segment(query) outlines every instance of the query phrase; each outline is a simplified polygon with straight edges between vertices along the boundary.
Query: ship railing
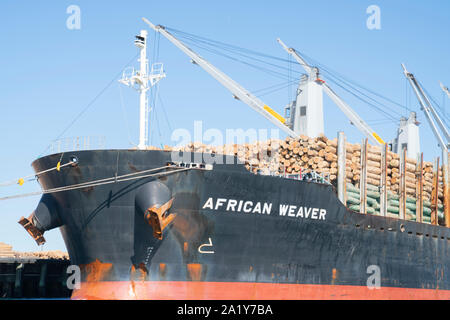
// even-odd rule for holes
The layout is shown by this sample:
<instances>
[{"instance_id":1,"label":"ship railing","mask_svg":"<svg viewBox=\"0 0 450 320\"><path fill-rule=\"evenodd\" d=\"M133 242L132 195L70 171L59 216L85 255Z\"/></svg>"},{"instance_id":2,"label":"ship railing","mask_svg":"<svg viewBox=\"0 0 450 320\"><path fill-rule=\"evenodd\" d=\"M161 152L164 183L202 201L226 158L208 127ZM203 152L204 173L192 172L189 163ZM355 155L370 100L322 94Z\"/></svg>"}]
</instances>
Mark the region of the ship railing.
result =
<instances>
[{"instance_id":1,"label":"ship railing","mask_svg":"<svg viewBox=\"0 0 450 320\"><path fill-rule=\"evenodd\" d=\"M106 136L79 136L77 137L69 137L55 140L50 143L49 150L50 154L65 152L70 151L95 150L93 149L105 149L106 145Z\"/></svg>"},{"instance_id":2,"label":"ship railing","mask_svg":"<svg viewBox=\"0 0 450 320\"><path fill-rule=\"evenodd\" d=\"M249 171L255 174L262 175L271 176L275 176L288 179L305 181L314 182L318 183L331 184L330 177L330 173L320 173L311 169L303 169L302 167L298 173L288 173L285 166L280 166L280 171L273 171L266 168L261 168L257 165L250 165L250 164L246 166Z\"/></svg>"},{"instance_id":3,"label":"ship railing","mask_svg":"<svg viewBox=\"0 0 450 320\"><path fill-rule=\"evenodd\" d=\"M305 169L301 168L299 172L294 174L285 172L284 171L283 175L285 178L294 179L305 181L310 181L320 183L324 183L331 184L330 178L330 174L328 173L320 173L314 170L310 169Z\"/></svg>"},{"instance_id":4,"label":"ship railing","mask_svg":"<svg viewBox=\"0 0 450 320\"><path fill-rule=\"evenodd\" d=\"M176 162L172 161L166 163L166 166L174 166L180 168L188 168L197 169L211 170L213 169L213 165L212 164L198 163L180 162Z\"/></svg>"}]
</instances>

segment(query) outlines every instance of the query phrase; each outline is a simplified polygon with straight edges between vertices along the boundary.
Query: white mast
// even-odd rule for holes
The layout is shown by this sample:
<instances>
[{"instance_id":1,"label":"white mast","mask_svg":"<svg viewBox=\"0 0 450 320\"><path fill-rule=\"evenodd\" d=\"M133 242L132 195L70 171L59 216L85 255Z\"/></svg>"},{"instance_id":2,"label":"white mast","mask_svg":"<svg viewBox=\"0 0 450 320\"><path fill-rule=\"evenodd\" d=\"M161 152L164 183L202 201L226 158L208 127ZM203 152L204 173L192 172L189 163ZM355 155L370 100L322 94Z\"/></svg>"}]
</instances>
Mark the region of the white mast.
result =
<instances>
[{"instance_id":1,"label":"white mast","mask_svg":"<svg viewBox=\"0 0 450 320\"><path fill-rule=\"evenodd\" d=\"M141 82L139 87L140 99L140 106L139 137L139 141L138 148L142 150L146 147L148 140L148 114L149 116L148 103L147 93L148 87L148 78L146 77L148 72L148 62L146 54L146 50L147 30L141 30L140 35L141 39L137 37L135 41L136 46L140 48L140 69L139 73Z\"/></svg>"},{"instance_id":2,"label":"white mast","mask_svg":"<svg viewBox=\"0 0 450 320\"><path fill-rule=\"evenodd\" d=\"M149 71L146 47L147 45L147 30L141 30L139 36L136 36L135 44L140 50L140 68L138 72L133 68L131 68L131 72L127 72L128 69L125 70L122 77L119 81L125 85L135 88L140 93L139 104L140 108L139 113L139 140L138 149L145 150L148 144L149 126L149 116L150 110L147 92L152 87L160 80L165 77L162 63L154 63L149 74Z\"/></svg>"}]
</instances>

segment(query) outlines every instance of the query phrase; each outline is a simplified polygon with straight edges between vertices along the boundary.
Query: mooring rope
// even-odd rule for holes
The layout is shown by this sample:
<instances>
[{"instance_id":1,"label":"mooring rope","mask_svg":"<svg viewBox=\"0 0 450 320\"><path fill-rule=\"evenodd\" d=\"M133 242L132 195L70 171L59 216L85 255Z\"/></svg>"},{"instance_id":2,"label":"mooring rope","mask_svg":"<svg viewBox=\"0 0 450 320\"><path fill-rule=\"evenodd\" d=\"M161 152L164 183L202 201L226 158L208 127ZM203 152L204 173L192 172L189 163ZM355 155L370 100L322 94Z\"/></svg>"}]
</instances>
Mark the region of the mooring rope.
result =
<instances>
[{"instance_id":1,"label":"mooring rope","mask_svg":"<svg viewBox=\"0 0 450 320\"><path fill-rule=\"evenodd\" d=\"M99 186L114 183L146 178L156 176L161 176L194 169L199 170L207 170L202 168L182 168L177 170L145 174L146 173L167 168L175 168L172 166L166 166L162 167L156 168L133 173L126 174L118 176L113 176L113 177L95 180L88 182L73 185L49 189L23 194L1 197L0 201L21 198L50 193L54 193L85 188ZM142 174L134 178L133 175L137 175Z\"/></svg>"},{"instance_id":2,"label":"mooring rope","mask_svg":"<svg viewBox=\"0 0 450 320\"><path fill-rule=\"evenodd\" d=\"M7 186L15 184L24 185L22 184L26 181L31 181L35 180L38 176L48 172L53 171L55 170L60 171L60 169L72 164L75 163L71 161L67 163L62 165L61 166L60 162L54 167L38 172L37 173L28 175L21 178L0 183L0 186ZM28 179L31 178L33 179Z\"/></svg>"}]
</instances>

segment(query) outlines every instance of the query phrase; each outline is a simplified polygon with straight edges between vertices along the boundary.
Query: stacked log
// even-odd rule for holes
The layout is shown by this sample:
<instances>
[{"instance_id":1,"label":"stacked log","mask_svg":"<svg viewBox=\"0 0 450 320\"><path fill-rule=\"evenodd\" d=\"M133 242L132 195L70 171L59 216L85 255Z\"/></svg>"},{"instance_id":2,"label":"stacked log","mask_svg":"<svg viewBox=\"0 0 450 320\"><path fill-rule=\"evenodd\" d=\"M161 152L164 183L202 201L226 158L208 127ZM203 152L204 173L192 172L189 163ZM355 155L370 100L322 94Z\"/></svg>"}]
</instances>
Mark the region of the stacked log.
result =
<instances>
[{"instance_id":1,"label":"stacked log","mask_svg":"<svg viewBox=\"0 0 450 320\"><path fill-rule=\"evenodd\" d=\"M4 243L0 242L0 258L3 258L14 257L14 253L12 249L12 246Z\"/></svg>"},{"instance_id":2,"label":"stacked log","mask_svg":"<svg viewBox=\"0 0 450 320\"><path fill-rule=\"evenodd\" d=\"M46 259L65 260L69 260L69 256L68 253L60 251L61 250L51 250L53 251L48 251L28 252L14 252L16 258L29 258Z\"/></svg>"},{"instance_id":3,"label":"stacked log","mask_svg":"<svg viewBox=\"0 0 450 320\"><path fill-rule=\"evenodd\" d=\"M366 201L367 203L366 209L366 213L373 214L379 214L380 204L380 194L377 187L368 184ZM347 194L346 200L348 208L356 212L360 212L360 202L361 204L360 195L360 190L351 183L347 183L346 190L346 196Z\"/></svg>"},{"instance_id":4,"label":"stacked log","mask_svg":"<svg viewBox=\"0 0 450 320\"><path fill-rule=\"evenodd\" d=\"M357 156L356 155L354 151L354 147L351 143L346 143L346 168L345 166L346 172L346 181L347 185L349 184L353 184L353 182L355 178L356 173L356 169L360 169L359 168L355 168L352 161L354 156L355 157Z\"/></svg>"},{"instance_id":5,"label":"stacked log","mask_svg":"<svg viewBox=\"0 0 450 320\"><path fill-rule=\"evenodd\" d=\"M299 139L288 138L280 144L280 159L279 159L281 172L284 172L290 174L297 174L313 170L318 173L328 176L331 181L335 181L337 177L337 139L332 140L328 140L324 135L313 139L301 135Z\"/></svg>"},{"instance_id":6,"label":"stacked log","mask_svg":"<svg viewBox=\"0 0 450 320\"><path fill-rule=\"evenodd\" d=\"M180 151L185 152L200 153L204 155L208 155L208 159L202 159L214 161L217 163L227 163L227 159L223 157L219 157L215 158L215 156L222 155L236 157L239 163L245 164L246 168L251 171L257 173L268 174L272 172L280 172L279 153L279 146L282 141L278 139L270 139L266 141L257 141L253 143L241 144L227 144L220 146L212 146L196 142L191 142L184 146L171 148L167 146L163 149L166 151ZM293 164L295 162L291 160Z\"/></svg>"},{"instance_id":7,"label":"stacked log","mask_svg":"<svg viewBox=\"0 0 450 320\"><path fill-rule=\"evenodd\" d=\"M27 258L48 259L69 260L68 254L59 250L48 251L30 252L24 252L14 251L12 246L4 243L0 242L0 258Z\"/></svg>"}]
</instances>

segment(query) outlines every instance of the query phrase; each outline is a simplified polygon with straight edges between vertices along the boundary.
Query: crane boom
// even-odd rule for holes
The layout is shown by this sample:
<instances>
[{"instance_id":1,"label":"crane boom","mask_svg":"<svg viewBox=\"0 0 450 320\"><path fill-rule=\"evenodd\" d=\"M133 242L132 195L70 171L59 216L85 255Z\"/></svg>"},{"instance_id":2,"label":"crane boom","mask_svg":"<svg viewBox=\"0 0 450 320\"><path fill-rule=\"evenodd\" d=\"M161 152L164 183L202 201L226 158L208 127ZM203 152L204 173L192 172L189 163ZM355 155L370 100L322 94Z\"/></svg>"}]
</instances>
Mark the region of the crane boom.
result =
<instances>
[{"instance_id":1,"label":"crane boom","mask_svg":"<svg viewBox=\"0 0 450 320\"><path fill-rule=\"evenodd\" d=\"M439 116L436 112L435 108L432 105L428 97L425 93L423 89L413 75L411 74L415 84L423 97L425 100L431 113L436 121L439 127L443 133L446 139L447 143L450 141L450 135L447 128L444 124Z\"/></svg>"},{"instance_id":2,"label":"crane boom","mask_svg":"<svg viewBox=\"0 0 450 320\"><path fill-rule=\"evenodd\" d=\"M299 136L292 130L284 124L286 120L280 115L247 90L211 64L188 47L165 29L165 27L160 25L155 25L145 18L142 18L144 22L148 24L153 30L160 33L164 36L184 53L192 59L192 61L201 67L233 94L236 99L240 100L248 105L290 136L296 138Z\"/></svg>"},{"instance_id":3,"label":"crane boom","mask_svg":"<svg viewBox=\"0 0 450 320\"><path fill-rule=\"evenodd\" d=\"M423 110L429 124L439 144L442 149L444 155L448 154L448 146L439 132L433 120L432 115L440 121L440 119L437 114L432 112L433 108L429 102L429 101L413 74L408 72L403 63L401 68L403 68L404 74L409 81L411 86L413 89ZM448 132L445 130L443 130L444 134L446 133L447 143L448 141ZM445 155L443 158L444 162L447 158Z\"/></svg>"},{"instance_id":4,"label":"crane boom","mask_svg":"<svg viewBox=\"0 0 450 320\"><path fill-rule=\"evenodd\" d=\"M354 125L367 137L376 144L382 145L386 143L380 138L380 137L365 121L360 118L358 114L336 94L323 80L318 79L322 86L324 90L327 94L335 103L347 117L351 122ZM308 74L312 72L314 68L310 66L296 50L292 48L287 47L280 39L276 39L284 49L295 58L298 63L303 67Z\"/></svg>"}]
</instances>

